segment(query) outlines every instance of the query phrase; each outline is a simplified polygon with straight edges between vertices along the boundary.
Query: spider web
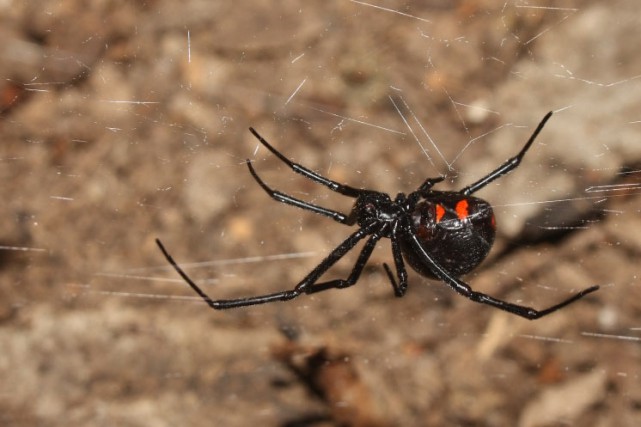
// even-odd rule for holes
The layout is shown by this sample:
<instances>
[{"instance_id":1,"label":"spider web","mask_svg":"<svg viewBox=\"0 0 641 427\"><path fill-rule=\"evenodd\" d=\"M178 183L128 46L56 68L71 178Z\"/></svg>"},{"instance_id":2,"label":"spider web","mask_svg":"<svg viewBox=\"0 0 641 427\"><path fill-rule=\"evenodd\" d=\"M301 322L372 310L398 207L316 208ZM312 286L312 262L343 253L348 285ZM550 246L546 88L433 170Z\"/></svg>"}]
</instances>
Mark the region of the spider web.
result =
<instances>
[{"instance_id":1,"label":"spider web","mask_svg":"<svg viewBox=\"0 0 641 427\"><path fill-rule=\"evenodd\" d=\"M641 249L640 198L641 66L635 41L639 39L637 4L631 0L609 3L570 1L443 2L338 0L304 3L182 1L82 3L72 0L63 2L0 2L2 79L0 84L2 204L0 330L0 420L3 425L57 424L216 425L399 425L487 424L532 426L550 423L637 425L640 420L638 388L639 294L637 260ZM461 189L518 152L544 113L556 111L519 168L477 194L494 204L499 237L489 259L465 279L476 289L505 300L543 308L586 286L602 285L600 292L546 319L529 323L460 298L446 287L411 273L408 295L396 300L380 264L392 261L388 242L381 241L357 286L276 304L224 312L211 312L167 266L153 241L159 236L188 273L215 298L249 296L291 288L352 230L327 219L271 201L251 178L244 163L248 157L269 186L314 203L348 213L351 202L287 170L254 140L246 127L253 126L288 157L339 182L389 193L411 192L428 177L447 176L438 189ZM327 275L345 278L355 260L357 248Z\"/></svg>"}]
</instances>

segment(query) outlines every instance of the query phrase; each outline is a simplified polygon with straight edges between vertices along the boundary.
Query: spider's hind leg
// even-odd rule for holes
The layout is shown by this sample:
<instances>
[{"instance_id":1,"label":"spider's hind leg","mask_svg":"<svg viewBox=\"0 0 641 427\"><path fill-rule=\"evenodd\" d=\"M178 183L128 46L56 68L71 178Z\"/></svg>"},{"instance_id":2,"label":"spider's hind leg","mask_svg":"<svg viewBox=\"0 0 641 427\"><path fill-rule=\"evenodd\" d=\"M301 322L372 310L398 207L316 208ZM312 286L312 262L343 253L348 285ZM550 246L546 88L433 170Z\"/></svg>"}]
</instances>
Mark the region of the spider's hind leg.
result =
<instances>
[{"instance_id":1,"label":"spider's hind leg","mask_svg":"<svg viewBox=\"0 0 641 427\"><path fill-rule=\"evenodd\" d=\"M599 286L593 286L585 289L557 304L542 310L537 310L533 308L507 302L474 290L466 283L450 274L425 251L417 237L414 234L411 238L412 246L416 251L432 268L433 274L459 294L466 297L475 302L488 305L496 308L519 316L531 320L537 319L552 313L577 301L587 295L599 289Z\"/></svg>"},{"instance_id":2,"label":"spider's hind leg","mask_svg":"<svg viewBox=\"0 0 641 427\"><path fill-rule=\"evenodd\" d=\"M507 160L496 169L485 176L476 182L460 190L460 193L467 196L472 194L481 189L491 182L510 172L518 167L526 153L529 149L553 113L552 110L546 114L519 153L515 156Z\"/></svg>"},{"instance_id":3,"label":"spider's hind leg","mask_svg":"<svg viewBox=\"0 0 641 427\"><path fill-rule=\"evenodd\" d=\"M436 178L429 178L425 180L416 192L420 194L422 194L426 192L429 192L434 185L444 181L447 178L444 176L440 176Z\"/></svg>"}]
</instances>

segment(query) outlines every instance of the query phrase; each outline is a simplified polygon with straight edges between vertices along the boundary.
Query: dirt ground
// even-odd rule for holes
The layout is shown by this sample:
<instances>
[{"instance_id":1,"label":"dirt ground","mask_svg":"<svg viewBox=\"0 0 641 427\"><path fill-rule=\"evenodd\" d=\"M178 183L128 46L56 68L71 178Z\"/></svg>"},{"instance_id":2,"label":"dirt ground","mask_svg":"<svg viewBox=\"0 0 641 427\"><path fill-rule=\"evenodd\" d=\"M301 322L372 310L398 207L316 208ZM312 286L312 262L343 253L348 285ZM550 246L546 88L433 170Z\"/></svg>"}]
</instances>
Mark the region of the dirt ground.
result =
<instances>
[{"instance_id":1,"label":"dirt ground","mask_svg":"<svg viewBox=\"0 0 641 427\"><path fill-rule=\"evenodd\" d=\"M477 0L272 2L67 0L50 1L0 2L0 219L0 424L4 426L558 426L641 426L641 141L641 29L635 0L503 2ZM219 312L209 309L165 262L153 239L160 237L177 260L214 299L250 296L292 288L354 229L271 200L252 179L244 163L247 157L270 186L299 198L348 213L351 201L295 174L263 149L246 129L251 125L291 159L338 181L391 193L412 192L428 177L447 176L438 189L461 189L518 152L547 110L556 111L518 169L477 193L494 205L498 226L497 242L487 261L464 279L476 289L505 300L543 309L590 285L602 286L596 293L541 320L527 321L460 297L444 285L410 271L410 288L405 298L395 298L381 264L392 261L388 241L381 241L357 286L300 297L292 301ZM328 277L348 277L356 251L330 270Z\"/></svg>"}]
</instances>

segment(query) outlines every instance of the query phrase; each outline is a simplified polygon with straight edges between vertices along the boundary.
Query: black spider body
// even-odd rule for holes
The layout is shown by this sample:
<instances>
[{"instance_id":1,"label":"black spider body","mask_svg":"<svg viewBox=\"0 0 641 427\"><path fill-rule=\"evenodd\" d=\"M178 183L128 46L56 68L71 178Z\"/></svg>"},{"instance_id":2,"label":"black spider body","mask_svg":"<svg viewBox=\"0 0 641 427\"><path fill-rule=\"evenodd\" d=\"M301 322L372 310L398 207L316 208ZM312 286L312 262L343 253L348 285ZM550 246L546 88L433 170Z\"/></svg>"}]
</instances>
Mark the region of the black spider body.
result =
<instances>
[{"instance_id":1,"label":"black spider body","mask_svg":"<svg viewBox=\"0 0 641 427\"><path fill-rule=\"evenodd\" d=\"M496 231L495 219L491 205L482 199L453 192L431 191L420 201L410 208L412 232L416 234L424 250L430 254L435 261L455 277L459 277L473 270L487 257L493 244ZM401 239L401 248L404 256L410 266L419 273L430 278L438 278L428 263L412 249L412 240Z\"/></svg>"},{"instance_id":2,"label":"black spider body","mask_svg":"<svg viewBox=\"0 0 641 427\"><path fill-rule=\"evenodd\" d=\"M390 239L396 275L395 279L390 266L383 264L396 296L401 297L406 293L408 282L404 260L421 275L442 281L458 293L475 302L488 305L528 319L536 319L560 309L597 290L599 286L592 286L547 309L541 310L507 302L474 290L459 277L475 269L487 256L493 244L496 230L494 215L490 203L471 195L516 168L553 112L544 117L519 153L479 180L457 192L432 190L434 185L444 180L444 177L426 179L417 190L407 195L400 193L392 200L388 194L366 189L359 189L338 183L291 161L273 147L252 128L249 129L259 141L293 171L340 194L356 199L349 215L303 201L271 188L257 175L250 161L246 162L252 176L268 195L276 201L326 216L341 224L359 227L333 250L292 289L259 296L227 300L212 300L177 264L158 239L156 241L167 260L200 297L213 309L225 309L293 299L302 294L312 294L330 289L345 288L356 284L378 241L383 238ZM348 278L318 282L321 276L362 240L366 240Z\"/></svg>"}]
</instances>

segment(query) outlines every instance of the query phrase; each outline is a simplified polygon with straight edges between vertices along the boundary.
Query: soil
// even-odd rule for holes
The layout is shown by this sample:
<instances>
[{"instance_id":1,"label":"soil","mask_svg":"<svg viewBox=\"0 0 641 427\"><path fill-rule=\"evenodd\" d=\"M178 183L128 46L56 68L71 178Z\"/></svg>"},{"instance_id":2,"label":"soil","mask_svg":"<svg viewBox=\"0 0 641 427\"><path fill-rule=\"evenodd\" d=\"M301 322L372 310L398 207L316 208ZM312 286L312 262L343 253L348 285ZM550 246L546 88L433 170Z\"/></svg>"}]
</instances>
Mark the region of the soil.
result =
<instances>
[{"instance_id":1,"label":"soil","mask_svg":"<svg viewBox=\"0 0 641 427\"><path fill-rule=\"evenodd\" d=\"M614 426L641 426L641 290L638 264L641 253L641 67L638 4L632 0L543 2L437 1L212 2L211 1L37 1L0 3L0 198L0 424L8 426L203 426ZM499 234L488 260L463 279L478 291L512 302L543 309L588 286L601 285L601 290L543 319L528 321L463 298L443 284L410 271L408 295L396 299L381 264L392 262L388 241L381 241L356 287L303 296L292 301L218 312L207 308L165 261L154 242L157 237L212 298L234 298L290 289L355 229L271 200L249 175L244 159L249 158L265 183L290 195L348 213L352 202L292 172L262 147L246 129L251 126L291 159L337 181L392 194L412 192L428 177L446 176L439 189L455 190L472 183L518 152L542 117L550 110L556 111L517 170L476 194L494 204ZM326 277L348 277L358 249L335 266Z\"/></svg>"}]
</instances>

